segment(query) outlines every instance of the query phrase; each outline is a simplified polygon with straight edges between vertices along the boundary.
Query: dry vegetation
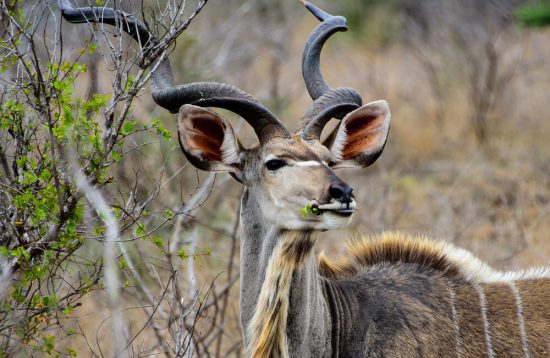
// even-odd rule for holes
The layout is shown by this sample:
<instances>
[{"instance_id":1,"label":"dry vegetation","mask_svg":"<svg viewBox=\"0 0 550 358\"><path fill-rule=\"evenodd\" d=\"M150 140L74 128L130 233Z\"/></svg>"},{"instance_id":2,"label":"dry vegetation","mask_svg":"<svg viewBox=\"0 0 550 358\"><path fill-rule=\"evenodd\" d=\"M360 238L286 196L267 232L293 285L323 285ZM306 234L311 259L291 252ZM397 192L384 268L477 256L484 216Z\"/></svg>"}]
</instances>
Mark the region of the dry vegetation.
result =
<instances>
[{"instance_id":1,"label":"dry vegetation","mask_svg":"<svg viewBox=\"0 0 550 358\"><path fill-rule=\"evenodd\" d=\"M381 8L369 20L378 27L373 35L372 24L357 31L336 35L327 46L322 61L325 75L331 85L356 87L366 101L388 99L392 113L392 128L385 152L375 165L365 171L344 171L340 173L354 188L359 210L349 231L322 234L317 246L329 256L342 253L344 235L392 230L424 234L463 246L499 269L513 269L550 263L550 129L548 96L550 85L550 29L528 30L504 20L485 32L480 28L491 22L476 17L477 24L462 23L480 32L460 31L452 8L440 9L427 34L418 31L403 12L392 16L392 8ZM110 204L139 203L159 191L147 208L148 214L142 221L147 228L155 227L169 211L182 210L153 233L164 240L161 249L149 241L131 240L120 247L136 266L121 265L121 279L128 281L122 290L123 320L127 325L127 337L137 336L128 355L174 355L179 334L190 331L196 315L202 316L192 332L197 340L194 344L201 356L241 356L238 299L239 246L236 231L241 187L224 173L205 189L204 199L192 204L187 201L210 178L187 163L176 142L174 117L154 105L145 90L133 107L133 119L146 124L158 117L173 134L170 142L148 132L135 133L127 143L124 158L113 167L114 183L102 192ZM310 102L300 75L301 45L316 23L296 1L273 2L265 1L212 1L181 37L171 55L178 83L213 79L233 84L262 99L292 129ZM62 323L64 330L52 331L61 341L55 348L63 353L70 346L83 356L112 354L109 304L105 293L99 285ZM98 70L79 77L80 90L85 93L94 75L98 92L110 92L112 63L104 61L100 53L84 60L98 62ZM79 250L79 256L101 257L103 244L91 236ZM254 143L251 130L234 117L233 126L239 127L243 143ZM323 2L328 11L345 13L345 4ZM76 48L82 37L73 34L67 39ZM136 235L135 228L121 234L126 241ZM386 30L380 19L392 19ZM74 31L75 25L64 25L64 31ZM182 312L188 328L181 330ZM65 338L68 328L76 332ZM485 127L480 135L480 120Z\"/></svg>"}]
</instances>

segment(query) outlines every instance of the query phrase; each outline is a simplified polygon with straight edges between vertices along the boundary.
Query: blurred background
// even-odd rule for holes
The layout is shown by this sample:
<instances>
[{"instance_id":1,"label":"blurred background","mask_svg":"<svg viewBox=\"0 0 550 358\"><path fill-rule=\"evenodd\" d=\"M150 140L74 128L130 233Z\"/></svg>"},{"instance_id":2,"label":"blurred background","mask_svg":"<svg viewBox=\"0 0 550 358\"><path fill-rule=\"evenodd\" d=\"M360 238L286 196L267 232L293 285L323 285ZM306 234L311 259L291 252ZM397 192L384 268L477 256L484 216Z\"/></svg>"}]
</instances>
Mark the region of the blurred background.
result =
<instances>
[{"instance_id":1,"label":"blurred background","mask_svg":"<svg viewBox=\"0 0 550 358\"><path fill-rule=\"evenodd\" d=\"M348 230L321 234L315 249L335 258L343 253L345 237L390 230L424 235L462 246L497 269L509 270L550 263L550 27L544 26L550 16L549 1L505 0L494 1L448 0L318 0L314 3L331 14L347 16L350 31L332 36L322 54L322 72L330 85L355 87L367 102L386 98L392 113L392 125L386 149L378 161L366 170L343 170L338 174L353 187L359 210ZM148 85L132 105L132 118L138 126L160 120L167 132L142 131L134 134L125 142L124 157L109 168L114 182L102 190L110 205L147 202L147 214L121 232L126 256L119 261L123 315L133 355L242 357L242 341L239 317L239 263L238 214L242 186L226 174L211 175L195 170L185 159L176 139L175 117L152 103ZM180 38L170 54L177 82L214 81L230 83L256 96L292 129L311 103L301 76L301 50L307 36L318 23L297 0L211 0ZM111 312L104 291L99 283L71 313L59 319L51 334L58 337L57 351L66 352L69 347L84 356L109 354ZM78 79L78 91L85 93L91 88L102 94L111 91L112 60L100 52L80 58L90 69ZM63 24L65 47L79 48L91 29ZM90 258L102 256L102 242L90 231L77 254ZM257 142L250 128L233 115L224 112L246 146ZM116 1L127 11L140 14L141 1ZM144 1L145 15L153 19L159 8L158 2ZM145 240L134 238L142 232L139 226L154 228ZM135 46L126 38L130 52ZM188 14L195 7L189 1Z\"/></svg>"}]
</instances>

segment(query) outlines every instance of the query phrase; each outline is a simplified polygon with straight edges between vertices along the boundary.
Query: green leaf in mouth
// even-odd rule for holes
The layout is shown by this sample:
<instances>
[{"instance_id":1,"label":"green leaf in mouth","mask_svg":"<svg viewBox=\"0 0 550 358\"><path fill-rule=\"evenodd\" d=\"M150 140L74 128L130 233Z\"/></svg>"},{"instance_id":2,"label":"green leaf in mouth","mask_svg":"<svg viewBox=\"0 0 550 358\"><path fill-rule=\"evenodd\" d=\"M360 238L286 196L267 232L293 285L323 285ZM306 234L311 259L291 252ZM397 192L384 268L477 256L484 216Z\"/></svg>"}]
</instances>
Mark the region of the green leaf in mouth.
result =
<instances>
[{"instance_id":1,"label":"green leaf in mouth","mask_svg":"<svg viewBox=\"0 0 550 358\"><path fill-rule=\"evenodd\" d=\"M311 213L317 216L321 215L322 212L321 211L317 206L313 206L309 204L306 205L306 206L299 211L304 217L305 218L307 218L308 213Z\"/></svg>"}]
</instances>

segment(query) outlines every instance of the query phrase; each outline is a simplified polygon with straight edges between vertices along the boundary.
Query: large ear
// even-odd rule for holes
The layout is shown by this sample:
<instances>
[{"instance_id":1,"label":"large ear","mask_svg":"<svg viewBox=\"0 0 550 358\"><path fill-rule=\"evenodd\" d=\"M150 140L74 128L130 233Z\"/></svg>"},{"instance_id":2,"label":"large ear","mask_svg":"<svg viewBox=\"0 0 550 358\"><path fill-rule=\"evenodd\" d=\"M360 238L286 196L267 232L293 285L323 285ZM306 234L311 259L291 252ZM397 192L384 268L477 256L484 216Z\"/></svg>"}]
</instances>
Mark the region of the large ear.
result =
<instances>
[{"instance_id":1,"label":"large ear","mask_svg":"<svg viewBox=\"0 0 550 358\"><path fill-rule=\"evenodd\" d=\"M240 167L240 150L231 126L228 122L216 113L201 107L190 105L184 105L179 109L178 128L178 135L180 144L185 155L190 162L196 167L202 170L211 171L228 171L238 178L241 172Z\"/></svg>"},{"instance_id":2,"label":"large ear","mask_svg":"<svg viewBox=\"0 0 550 358\"><path fill-rule=\"evenodd\" d=\"M387 102L383 100L373 102L369 103L351 112L342 120L340 124L332 145L330 148L336 163L333 168L357 167L366 167L375 162L383 150L386 142L390 126L391 116Z\"/></svg>"}]
</instances>

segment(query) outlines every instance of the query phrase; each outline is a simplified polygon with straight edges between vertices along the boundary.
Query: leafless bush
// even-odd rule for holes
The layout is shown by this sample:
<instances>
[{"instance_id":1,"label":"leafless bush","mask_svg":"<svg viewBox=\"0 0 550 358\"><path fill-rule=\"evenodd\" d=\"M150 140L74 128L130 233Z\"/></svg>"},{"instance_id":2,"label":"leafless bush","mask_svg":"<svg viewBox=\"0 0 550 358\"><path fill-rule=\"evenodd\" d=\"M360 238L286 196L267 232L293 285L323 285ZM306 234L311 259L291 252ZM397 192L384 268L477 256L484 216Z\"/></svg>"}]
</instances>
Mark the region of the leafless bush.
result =
<instances>
[{"instance_id":1,"label":"leafless bush","mask_svg":"<svg viewBox=\"0 0 550 358\"><path fill-rule=\"evenodd\" d=\"M202 203L209 191L200 190L186 202L163 211L155 202L159 196L164 170L160 165L144 196L137 192L143 183L138 176L133 182L116 183L111 171L131 153L151 144L143 138L166 141L171 139L169 130L158 120L138 122L132 110L154 67L206 2L200 2L193 7L184 1L157 3L156 16L150 26L163 32L156 47L128 54L128 46L120 28L99 27L92 33L62 24L56 1L1 1L0 53L2 69L0 86L1 108L0 159L1 163L0 240L2 302L0 332L3 339L0 351L3 356L30 349L73 354L68 346L64 352L59 351L59 332L74 333L63 325L87 292L104 287L110 297L115 344L112 353L130 355L133 340L121 316L119 289L121 272L132 262L127 245L144 239L169 257L168 244L156 235L166 224L186 215ZM96 59L104 59L111 72L108 90L96 84L101 64L93 63L89 82L86 77L87 67L83 64L87 55L99 50ZM197 292L187 302L180 296L171 297L186 311L199 310L192 316L199 319L205 301ZM161 297L148 295L152 315L165 293ZM97 243L104 246L104 254L94 252ZM66 40L76 34L81 38L71 44ZM87 83L93 83L89 91L79 91ZM170 323L187 316L179 312ZM178 342L178 354L188 351ZM138 274L135 270L133 279L140 283ZM169 278L170 285L177 280Z\"/></svg>"},{"instance_id":2,"label":"leafless bush","mask_svg":"<svg viewBox=\"0 0 550 358\"><path fill-rule=\"evenodd\" d=\"M521 59L521 43L509 39L514 37L514 24L513 11L523 1L481 2L465 0L446 2L427 1L405 3L405 20L407 39L423 66L437 106L436 117L437 123L440 127L444 116L442 112L446 100L451 96L448 92L449 74L463 78L468 89L468 96L470 107L469 121L478 143L483 146L489 142L493 127L499 123L494 120L496 102L502 99L512 80L517 74L518 63Z\"/></svg>"}]
</instances>

